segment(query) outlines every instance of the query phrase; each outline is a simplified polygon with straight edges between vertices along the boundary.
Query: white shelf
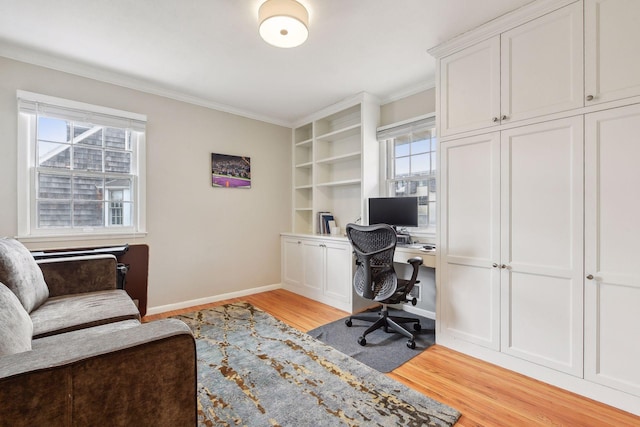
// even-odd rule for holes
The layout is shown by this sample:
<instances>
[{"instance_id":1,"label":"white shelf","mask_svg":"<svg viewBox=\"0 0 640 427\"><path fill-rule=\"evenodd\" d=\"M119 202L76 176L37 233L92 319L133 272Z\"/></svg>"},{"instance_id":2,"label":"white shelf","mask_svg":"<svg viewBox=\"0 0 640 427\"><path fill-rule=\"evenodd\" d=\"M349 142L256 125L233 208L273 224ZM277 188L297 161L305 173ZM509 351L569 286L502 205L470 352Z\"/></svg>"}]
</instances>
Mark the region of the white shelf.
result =
<instances>
[{"instance_id":1,"label":"white shelf","mask_svg":"<svg viewBox=\"0 0 640 427\"><path fill-rule=\"evenodd\" d=\"M341 155L317 160L316 163L319 164L335 164L351 160L355 160L361 158L361 152L354 152Z\"/></svg>"},{"instance_id":2,"label":"white shelf","mask_svg":"<svg viewBox=\"0 0 640 427\"><path fill-rule=\"evenodd\" d=\"M296 147L310 147L312 144L313 139L307 139L309 140L302 141L295 144Z\"/></svg>"},{"instance_id":3,"label":"white shelf","mask_svg":"<svg viewBox=\"0 0 640 427\"><path fill-rule=\"evenodd\" d=\"M361 179L352 179L350 180L333 181L331 182L319 183L315 186L320 187L336 187L354 185L358 185L361 183Z\"/></svg>"},{"instance_id":4,"label":"white shelf","mask_svg":"<svg viewBox=\"0 0 640 427\"><path fill-rule=\"evenodd\" d=\"M375 133L378 122L380 109L378 100L364 93L343 102L336 104L305 118L300 125L293 129L292 142L292 177L293 223L292 230L297 233L312 234L317 230L317 213L321 211L331 212L339 225L343 226L348 222L364 215L362 199L378 195L379 165L379 147Z\"/></svg>"},{"instance_id":5,"label":"white shelf","mask_svg":"<svg viewBox=\"0 0 640 427\"><path fill-rule=\"evenodd\" d=\"M353 136L358 135L360 131L361 125L360 123L353 125L340 129L318 136L315 140L328 141L335 141Z\"/></svg>"}]
</instances>

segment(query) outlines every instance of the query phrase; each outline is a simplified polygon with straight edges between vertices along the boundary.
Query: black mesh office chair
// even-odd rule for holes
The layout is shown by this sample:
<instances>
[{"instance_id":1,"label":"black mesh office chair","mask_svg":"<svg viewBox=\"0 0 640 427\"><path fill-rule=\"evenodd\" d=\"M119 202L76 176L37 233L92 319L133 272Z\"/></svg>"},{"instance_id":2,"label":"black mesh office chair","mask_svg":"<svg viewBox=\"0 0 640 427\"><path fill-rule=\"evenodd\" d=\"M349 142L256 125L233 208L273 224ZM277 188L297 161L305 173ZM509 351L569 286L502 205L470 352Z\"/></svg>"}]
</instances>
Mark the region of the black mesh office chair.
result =
<instances>
[{"instance_id":1,"label":"black mesh office chair","mask_svg":"<svg viewBox=\"0 0 640 427\"><path fill-rule=\"evenodd\" d=\"M416 304L415 298L409 299L408 294L417 282L418 268L422 263L422 258L416 257L408 260L414 269L410 280L399 279L394 269L393 261L397 238L396 233L393 228L385 224L364 226L349 223L346 227L346 233L352 245L356 258L356 268L353 284L358 296L382 303L382 310L378 313L363 313L350 316L344 323L351 328L353 319L375 322L358 339L358 344L366 346L366 335L380 328L384 328L385 332L389 332L389 328L409 338L407 344L408 348L415 348L415 335L401 325L413 323L413 330L418 331L422 328L418 319L406 317L390 316L387 305L409 302Z\"/></svg>"}]
</instances>

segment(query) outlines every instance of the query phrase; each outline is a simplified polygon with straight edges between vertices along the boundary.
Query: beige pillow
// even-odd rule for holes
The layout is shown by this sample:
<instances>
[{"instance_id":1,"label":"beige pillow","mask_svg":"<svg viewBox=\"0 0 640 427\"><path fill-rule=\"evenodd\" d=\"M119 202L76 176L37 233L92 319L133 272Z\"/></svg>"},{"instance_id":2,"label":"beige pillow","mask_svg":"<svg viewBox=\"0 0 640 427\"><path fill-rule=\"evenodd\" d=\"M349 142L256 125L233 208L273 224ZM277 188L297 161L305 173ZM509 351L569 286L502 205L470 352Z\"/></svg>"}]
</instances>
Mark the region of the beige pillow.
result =
<instances>
[{"instance_id":1,"label":"beige pillow","mask_svg":"<svg viewBox=\"0 0 640 427\"><path fill-rule=\"evenodd\" d=\"M31 350L31 346L33 330L33 325L30 317L16 296L4 284L0 283L0 356L12 354Z\"/></svg>"},{"instance_id":2,"label":"beige pillow","mask_svg":"<svg viewBox=\"0 0 640 427\"><path fill-rule=\"evenodd\" d=\"M46 301L49 295L49 291L44 279L40 268L27 248L17 240L8 238L0 239L0 282L4 283L17 297L25 309L29 313Z\"/></svg>"}]
</instances>

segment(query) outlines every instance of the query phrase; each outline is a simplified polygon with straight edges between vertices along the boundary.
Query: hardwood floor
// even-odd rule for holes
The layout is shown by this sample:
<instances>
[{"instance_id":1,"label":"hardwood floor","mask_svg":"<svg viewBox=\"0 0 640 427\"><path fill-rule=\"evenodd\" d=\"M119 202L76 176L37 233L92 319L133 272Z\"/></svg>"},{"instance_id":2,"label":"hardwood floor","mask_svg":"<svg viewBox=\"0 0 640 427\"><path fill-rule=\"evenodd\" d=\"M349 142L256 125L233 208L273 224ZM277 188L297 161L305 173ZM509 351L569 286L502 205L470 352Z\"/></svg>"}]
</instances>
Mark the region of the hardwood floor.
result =
<instances>
[{"instance_id":1,"label":"hardwood floor","mask_svg":"<svg viewBox=\"0 0 640 427\"><path fill-rule=\"evenodd\" d=\"M388 376L424 394L459 410L463 414L456 425L461 427L478 426L625 426L640 426L640 418L625 412L465 355L441 346L434 345L392 372ZM247 301L293 327L305 332L332 321L345 317L348 313L283 290L276 290L206 305L145 317L145 322L177 314L238 301Z\"/></svg>"}]
</instances>

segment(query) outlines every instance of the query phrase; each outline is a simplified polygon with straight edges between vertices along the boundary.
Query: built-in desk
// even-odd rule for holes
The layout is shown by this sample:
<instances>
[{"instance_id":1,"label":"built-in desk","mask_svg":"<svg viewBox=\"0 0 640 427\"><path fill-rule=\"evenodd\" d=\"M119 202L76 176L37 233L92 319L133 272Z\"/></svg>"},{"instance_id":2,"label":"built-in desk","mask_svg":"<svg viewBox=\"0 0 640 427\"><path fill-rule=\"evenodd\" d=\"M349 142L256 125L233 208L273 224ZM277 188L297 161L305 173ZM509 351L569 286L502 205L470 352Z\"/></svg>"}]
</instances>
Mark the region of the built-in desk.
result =
<instances>
[{"instance_id":1,"label":"built-in desk","mask_svg":"<svg viewBox=\"0 0 640 427\"><path fill-rule=\"evenodd\" d=\"M356 312L368 307L372 302L356 296L352 284L355 264L351 246L345 235L309 235L284 232L281 236L281 276L282 284L285 289L349 312ZM423 260L423 267L420 273L424 302L420 302L428 314L421 312L417 314L435 317L428 313L435 313L435 284L434 280L435 252L422 250L422 245L407 245L405 246L396 246L394 261L399 264L395 268L404 275L406 269L411 267L405 263L411 258L420 256Z\"/></svg>"},{"instance_id":2,"label":"built-in desk","mask_svg":"<svg viewBox=\"0 0 640 427\"><path fill-rule=\"evenodd\" d=\"M397 245L394 256L394 262L401 263L405 263L409 259L415 257L421 257L423 260L423 266L426 267L435 268L436 262L435 258L436 252L434 251L426 251L420 248L424 245L408 245L404 246Z\"/></svg>"}]
</instances>

